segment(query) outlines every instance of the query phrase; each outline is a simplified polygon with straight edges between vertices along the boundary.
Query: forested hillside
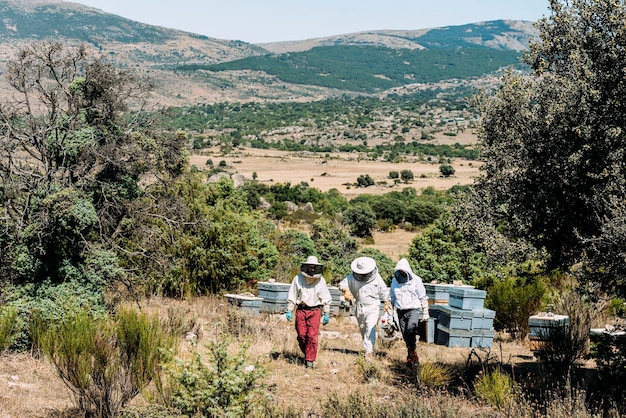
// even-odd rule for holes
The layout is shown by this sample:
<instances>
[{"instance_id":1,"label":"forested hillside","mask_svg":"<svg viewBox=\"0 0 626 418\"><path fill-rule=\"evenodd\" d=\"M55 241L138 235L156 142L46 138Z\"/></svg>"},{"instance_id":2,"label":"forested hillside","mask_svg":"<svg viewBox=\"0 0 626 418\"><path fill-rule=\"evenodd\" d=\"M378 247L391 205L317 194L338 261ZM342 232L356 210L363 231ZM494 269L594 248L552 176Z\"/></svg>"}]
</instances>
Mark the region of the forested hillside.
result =
<instances>
[{"instance_id":1,"label":"forested hillside","mask_svg":"<svg viewBox=\"0 0 626 418\"><path fill-rule=\"evenodd\" d=\"M242 70L262 71L288 83L313 85L341 90L365 93L379 92L412 83L435 83L450 79L467 79L479 77L510 67L515 68L523 68L519 61L520 51L501 51L483 48L416 50L402 50L379 47L347 46L334 46L332 47L317 47L307 51L272 55L255 56L214 65L190 65L177 67L182 71L194 71L198 70L215 71Z\"/></svg>"}]
</instances>

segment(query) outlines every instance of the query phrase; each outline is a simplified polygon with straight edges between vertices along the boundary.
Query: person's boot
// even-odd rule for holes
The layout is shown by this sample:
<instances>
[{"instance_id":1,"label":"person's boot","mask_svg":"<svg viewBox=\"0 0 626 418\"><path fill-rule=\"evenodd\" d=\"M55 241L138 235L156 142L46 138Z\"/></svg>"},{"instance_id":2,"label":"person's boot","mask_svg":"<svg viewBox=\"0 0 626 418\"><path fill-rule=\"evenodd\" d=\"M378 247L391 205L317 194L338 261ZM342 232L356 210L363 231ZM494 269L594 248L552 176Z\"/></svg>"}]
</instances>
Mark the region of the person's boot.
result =
<instances>
[{"instance_id":1,"label":"person's boot","mask_svg":"<svg viewBox=\"0 0 626 418\"><path fill-rule=\"evenodd\" d=\"M312 361L306 361L306 368L309 369L313 368L314 362Z\"/></svg>"},{"instance_id":2,"label":"person's boot","mask_svg":"<svg viewBox=\"0 0 626 418\"><path fill-rule=\"evenodd\" d=\"M419 360L416 349L412 349L414 350L409 350L409 352L407 358L407 365L410 366L416 366L419 364Z\"/></svg>"}]
</instances>

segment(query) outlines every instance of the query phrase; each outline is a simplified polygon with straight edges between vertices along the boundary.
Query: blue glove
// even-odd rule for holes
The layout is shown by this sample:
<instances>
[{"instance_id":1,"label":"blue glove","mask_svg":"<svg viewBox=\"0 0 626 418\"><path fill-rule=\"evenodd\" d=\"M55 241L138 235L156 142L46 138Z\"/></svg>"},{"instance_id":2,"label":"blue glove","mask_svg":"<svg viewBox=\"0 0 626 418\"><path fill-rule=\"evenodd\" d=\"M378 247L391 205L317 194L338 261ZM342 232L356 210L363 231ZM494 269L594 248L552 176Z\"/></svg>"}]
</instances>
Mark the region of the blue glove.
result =
<instances>
[{"instance_id":1,"label":"blue glove","mask_svg":"<svg viewBox=\"0 0 626 418\"><path fill-rule=\"evenodd\" d=\"M287 311L285 314L285 319L286 317L287 321L292 321L293 317L293 315L292 311Z\"/></svg>"},{"instance_id":2,"label":"blue glove","mask_svg":"<svg viewBox=\"0 0 626 418\"><path fill-rule=\"evenodd\" d=\"M322 325L325 325L329 323L330 317L329 313L324 313L322 323Z\"/></svg>"}]
</instances>

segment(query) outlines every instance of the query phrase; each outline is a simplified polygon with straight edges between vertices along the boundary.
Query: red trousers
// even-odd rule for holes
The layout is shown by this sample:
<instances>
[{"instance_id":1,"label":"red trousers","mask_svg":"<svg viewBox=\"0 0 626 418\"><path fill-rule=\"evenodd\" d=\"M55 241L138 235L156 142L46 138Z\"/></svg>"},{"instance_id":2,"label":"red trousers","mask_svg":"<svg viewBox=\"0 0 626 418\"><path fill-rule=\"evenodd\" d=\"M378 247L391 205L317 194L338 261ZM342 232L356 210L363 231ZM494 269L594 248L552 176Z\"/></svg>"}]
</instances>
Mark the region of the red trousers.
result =
<instances>
[{"instance_id":1,"label":"red trousers","mask_svg":"<svg viewBox=\"0 0 626 418\"><path fill-rule=\"evenodd\" d=\"M297 334L297 339L299 346L305 357L305 361L315 361L316 359L318 348L318 339L321 317L321 311L319 308L309 310L297 309L296 311L295 326Z\"/></svg>"}]
</instances>

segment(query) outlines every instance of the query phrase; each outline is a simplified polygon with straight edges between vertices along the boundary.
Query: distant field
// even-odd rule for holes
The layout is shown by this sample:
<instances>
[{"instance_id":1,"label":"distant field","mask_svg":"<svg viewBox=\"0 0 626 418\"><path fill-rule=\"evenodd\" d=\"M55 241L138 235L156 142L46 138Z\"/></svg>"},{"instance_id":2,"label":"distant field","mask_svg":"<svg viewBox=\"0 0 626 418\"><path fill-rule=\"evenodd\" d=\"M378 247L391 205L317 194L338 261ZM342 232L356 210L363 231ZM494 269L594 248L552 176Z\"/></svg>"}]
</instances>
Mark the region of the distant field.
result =
<instances>
[{"instance_id":1,"label":"distant field","mask_svg":"<svg viewBox=\"0 0 626 418\"><path fill-rule=\"evenodd\" d=\"M265 150L249 148L242 148L236 152L222 156L217 149L208 150L206 155L192 155L189 162L200 169L204 169L209 158L215 166L222 160L226 162L229 172L240 174L251 180L255 172L259 182L268 184L289 182L293 185L303 182L322 191L327 191L334 188L349 199L364 193L375 194L382 194L409 186L419 190L432 186L439 190L446 190L453 186L472 184L479 173L480 162L457 159L451 163L455 170L455 175L446 178L441 176L439 170L440 163L426 163L408 158L405 162L395 163L365 160L359 153L333 153L327 156L321 153L291 152L275 150ZM459 143L465 145L475 143L476 137L471 132L452 137L442 135L435 139L435 143ZM407 184L401 183L395 184L389 177L389 171L401 171L406 169L411 170L414 175L414 180ZM354 187L358 176L368 174L378 184L365 188Z\"/></svg>"},{"instance_id":2,"label":"distant field","mask_svg":"<svg viewBox=\"0 0 626 418\"><path fill-rule=\"evenodd\" d=\"M304 182L324 192L334 188L347 198L351 199L365 193L379 195L395 190L399 191L406 187L413 187L418 191L431 186L439 190L446 190L455 185L471 185L479 174L480 162L457 159L451 162L456 174L446 179L439 174L439 163L431 164L416 161L412 162L395 163L359 160L359 154L349 153L333 153L327 159L324 153L298 153L274 150L264 150L249 148L243 148L236 152L228 155L221 155L218 148L207 150L207 155L192 155L189 162L200 169L206 168L206 161L210 158L215 166L222 160L226 162L229 172L241 174L249 179L253 179L253 173L257 173L257 180L265 184L288 183L294 185ZM406 254L411 243L416 234L398 228L390 232L374 232L373 243L363 246L377 249L395 261ZM476 136L469 131L453 137L440 134L436 136L434 142L438 144L452 144L471 145L476 143ZM401 183L395 184L389 177L389 171L400 171L409 168L414 174L414 180L407 184ZM366 188L353 187L359 175L369 174L377 184Z\"/></svg>"}]
</instances>

